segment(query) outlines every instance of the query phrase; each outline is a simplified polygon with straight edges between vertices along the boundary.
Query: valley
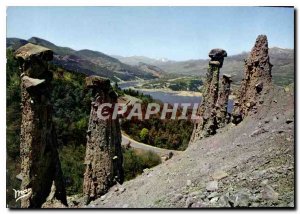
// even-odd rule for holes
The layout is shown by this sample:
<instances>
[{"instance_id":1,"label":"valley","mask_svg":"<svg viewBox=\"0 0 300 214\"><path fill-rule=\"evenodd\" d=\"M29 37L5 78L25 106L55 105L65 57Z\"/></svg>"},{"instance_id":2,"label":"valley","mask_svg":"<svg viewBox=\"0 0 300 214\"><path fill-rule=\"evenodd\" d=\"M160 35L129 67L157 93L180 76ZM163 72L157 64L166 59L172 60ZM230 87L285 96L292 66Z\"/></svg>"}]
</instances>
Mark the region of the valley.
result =
<instances>
[{"instance_id":1,"label":"valley","mask_svg":"<svg viewBox=\"0 0 300 214\"><path fill-rule=\"evenodd\" d=\"M205 3L174 3L160 2L150 7L140 1L137 5L121 1L113 3L82 3L71 6L55 3L3 3L4 35L6 45L3 72L5 76L4 91L6 95L2 102L6 111L3 137L6 145L3 151L6 180L6 211L58 209L62 211L108 209L161 209L168 210L196 209L201 212L206 209L255 210L265 208L275 211L284 209L297 210L296 154L297 140L296 95L297 91L296 40L297 8L289 4L241 6L219 6L213 1L207 7Z\"/></svg>"},{"instance_id":2,"label":"valley","mask_svg":"<svg viewBox=\"0 0 300 214\"><path fill-rule=\"evenodd\" d=\"M89 123L89 102L92 97L91 92L83 87L84 79L88 76L97 74L110 79L111 84L118 97L118 101L132 106L136 103L141 103L144 110L148 103L154 102L160 105L164 103L174 104L195 103L200 104L205 94L207 65L203 70L199 69L202 62L207 64L209 60L197 60L189 65L181 67L181 71L175 70L187 62L177 62L165 60L150 60L144 57L139 57L148 63L142 62L125 64L124 58L116 59L102 53L88 50L77 51L64 47L59 47L47 41L34 37L28 40L14 39L7 39L8 71L8 112L8 126L7 130L8 138L8 188L16 188L21 184L13 178L18 175L18 171L20 167L20 155L18 146L21 116L18 107L20 100L19 83L17 65L12 56L14 50L30 42L54 49L54 61L48 65L53 75L53 82L54 90L51 95L51 99L54 103L54 114L53 118L56 128L59 155L66 182L66 192L68 196L68 203L70 207L175 207L255 206L261 205L276 206L292 206L291 201L292 194L290 180L281 189L277 189L275 184L276 193L281 195L280 199L270 204L254 191L264 191L257 188L259 182L266 182L260 179L244 181L243 175L235 171L236 164L242 160L243 166L248 164L253 155L261 158L256 159L259 166L263 156L259 156L259 150L263 148L262 141L266 141L270 147L276 150L278 141L283 140L288 154L292 155L292 141L287 139L293 139L292 125L285 125L293 115L292 104L294 75L293 56L292 51L276 48L270 49L270 61L275 63L273 77L274 86L270 93L275 94L288 95L284 100L267 97L265 108L272 106L273 110L269 114L265 114L266 110L260 110L259 116L247 119L239 126L228 125L218 130L215 136L205 139L202 144L189 146L189 142L193 131L194 124L188 120L159 120L160 113L146 121L120 119L120 127L123 133L121 140L125 181L124 185L117 184L114 188L119 190L111 190L100 200L92 201L88 206L81 193L84 168L86 130ZM232 78L232 86L226 107L226 114L233 114L236 98L242 77L242 55L230 56L225 60L221 75ZM235 146L246 150L255 142L251 133L264 133L267 128L266 134L261 138L255 138L257 145L249 154L240 156L237 149L231 162L226 162L226 168L219 166L211 168L211 164L220 164L220 159L209 159L222 156L217 151L228 153ZM287 176L293 176L292 159L281 159L288 164L283 166L275 162L278 153L274 156L266 156L270 161L270 172L274 166L279 177L282 172L278 169L283 167ZM212 173L220 171L228 176L224 181L217 184L221 187L216 193L203 189L211 179ZM152 192L144 182L155 183L160 178L168 180L164 187L160 186L161 190L156 189L157 193ZM226 179L233 179L242 179L243 183L232 188L227 186ZM246 195L249 199L240 202L220 201L232 197L237 200L239 194ZM210 163L202 169L192 169L194 165L187 164L186 161L191 161L195 164ZM196 158L194 152L201 150L213 155ZM276 124L274 118L278 118L278 109L287 111ZM20 207L9 194L8 201L11 207ZM167 174L161 174L169 165L172 175L176 177L176 181ZM140 199L136 203L132 203L133 194L140 194ZM277 127L283 127L279 134L271 139L271 133L277 133ZM152 193L149 199L141 195L144 191ZM141 185L141 192L136 190L132 186ZM264 128L261 122L264 118L268 118ZM250 183L255 186L256 190L246 187ZM254 166L250 165L251 170L250 174L257 170ZM160 197L161 191L169 193L164 197ZM225 139L228 143L220 145L221 139ZM195 174L200 174L203 179L199 180ZM241 139L237 137L237 133L243 133ZM239 144L239 140L245 140L243 145ZM269 180L270 176L267 172L265 179ZM198 69L198 75L194 73L193 69ZM181 187L173 191L174 185ZM217 204L210 200L220 200ZM120 196L122 203L116 203L115 200L120 201ZM168 192L165 187L173 190ZM237 138L232 139L231 134ZM239 68L234 70L235 65ZM260 197L255 199L250 197ZM185 182L184 177L188 178Z\"/></svg>"}]
</instances>

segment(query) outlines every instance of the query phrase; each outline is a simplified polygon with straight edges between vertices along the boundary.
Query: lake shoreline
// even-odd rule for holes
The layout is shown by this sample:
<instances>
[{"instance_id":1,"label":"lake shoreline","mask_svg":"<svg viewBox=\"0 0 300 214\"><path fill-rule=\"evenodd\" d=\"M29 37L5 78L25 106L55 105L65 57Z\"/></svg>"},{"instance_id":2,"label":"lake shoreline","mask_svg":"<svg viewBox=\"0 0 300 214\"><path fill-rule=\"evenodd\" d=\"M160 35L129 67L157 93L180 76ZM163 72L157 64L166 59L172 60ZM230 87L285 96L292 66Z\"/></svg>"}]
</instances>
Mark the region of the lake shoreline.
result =
<instances>
[{"instance_id":1,"label":"lake shoreline","mask_svg":"<svg viewBox=\"0 0 300 214\"><path fill-rule=\"evenodd\" d=\"M138 91L146 95L150 95L153 99L162 101L163 102L171 104L178 103L189 103L193 105L196 104L201 104L202 100L202 95L204 95L200 92L190 91L174 91L168 88L153 89L145 88L138 88L142 86L137 82L130 82L129 84L127 83L118 85L123 89L130 89ZM234 102L233 101L235 98L234 94L229 96L228 107L228 112L231 113L233 109ZM135 87L138 86L137 88Z\"/></svg>"},{"instance_id":2,"label":"lake shoreline","mask_svg":"<svg viewBox=\"0 0 300 214\"><path fill-rule=\"evenodd\" d=\"M159 89L155 89L141 88L129 87L135 90L141 91L152 92L158 92L169 93L179 96L188 96L193 97L195 96L202 97L202 93L201 92L189 91L174 91L170 89L165 89L163 88Z\"/></svg>"}]
</instances>

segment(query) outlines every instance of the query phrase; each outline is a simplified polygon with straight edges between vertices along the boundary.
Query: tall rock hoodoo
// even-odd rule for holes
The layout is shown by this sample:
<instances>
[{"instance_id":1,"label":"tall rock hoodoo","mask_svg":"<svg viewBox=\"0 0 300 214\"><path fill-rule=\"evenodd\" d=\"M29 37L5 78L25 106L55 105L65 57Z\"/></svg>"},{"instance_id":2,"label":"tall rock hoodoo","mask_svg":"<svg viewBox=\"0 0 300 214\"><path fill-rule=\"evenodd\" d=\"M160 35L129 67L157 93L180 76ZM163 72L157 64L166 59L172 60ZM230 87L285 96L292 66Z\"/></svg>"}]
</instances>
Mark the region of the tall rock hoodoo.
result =
<instances>
[{"instance_id":1,"label":"tall rock hoodoo","mask_svg":"<svg viewBox=\"0 0 300 214\"><path fill-rule=\"evenodd\" d=\"M105 114L105 108L99 107L103 104L111 104L112 108L117 102L117 96L110 84L110 80L102 78L98 76L91 76L86 78L86 87L91 89L94 98L91 104L91 109L87 135L87 140L85 162L86 168L84 176L83 193L84 191L86 203L99 197L107 192L111 186L118 182L119 183L123 182L124 178L123 165L122 167L123 160L121 148L121 133L118 118L112 118L112 111L107 111ZM104 119L98 116L103 112Z\"/></svg>"},{"instance_id":2,"label":"tall rock hoodoo","mask_svg":"<svg viewBox=\"0 0 300 214\"><path fill-rule=\"evenodd\" d=\"M40 208L47 201L57 199L63 204L67 206L65 188L57 148L56 136L52 121L52 106L50 102L51 88L52 73L48 71L48 61L52 60L53 56L53 52L49 49L29 43L18 49L15 53L15 57L19 62L21 73L21 97L22 118L20 142L21 172L17 177L22 181L21 186L21 190L26 193L21 199L21 208Z\"/></svg>"},{"instance_id":3,"label":"tall rock hoodoo","mask_svg":"<svg viewBox=\"0 0 300 214\"><path fill-rule=\"evenodd\" d=\"M271 86L272 81L272 77L271 73L272 65L269 58L268 51L268 43L267 36L263 35L259 35L256 40L254 47L253 47L249 56L245 61L244 73L244 77L242 81L233 113L233 123L237 124L238 123L251 112L255 113L257 108L263 101L260 96L268 92L269 86Z\"/></svg>"},{"instance_id":4,"label":"tall rock hoodoo","mask_svg":"<svg viewBox=\"0 0 300 214\"><path fill-rule=\"evenodd\" d=\"M219 80L220 68L222 68L224 57L227 57L227 51L220 49L212 49L209 54L210 59L206 80L204 87L204 91L202 99L202 103L198 110L198 114L201 118L197 121L195 121L194 130L190 142L194 142L196 140L215 134L218 127L218 121L220 118L217 119L217 115L223 115L224 105L228 103L227 87L230 87L230 79L227 75L223 76L222 84L223 82L222 88L223 92L219 94ZM217 105L218 100L219 100L219 104ZM225 108L227 109L227 104ZM218 97L221 95L221 98ZM227 100L223 99L227 98ZM226 118L226 112L225 115Z\"/></svg>"}]
</instances>

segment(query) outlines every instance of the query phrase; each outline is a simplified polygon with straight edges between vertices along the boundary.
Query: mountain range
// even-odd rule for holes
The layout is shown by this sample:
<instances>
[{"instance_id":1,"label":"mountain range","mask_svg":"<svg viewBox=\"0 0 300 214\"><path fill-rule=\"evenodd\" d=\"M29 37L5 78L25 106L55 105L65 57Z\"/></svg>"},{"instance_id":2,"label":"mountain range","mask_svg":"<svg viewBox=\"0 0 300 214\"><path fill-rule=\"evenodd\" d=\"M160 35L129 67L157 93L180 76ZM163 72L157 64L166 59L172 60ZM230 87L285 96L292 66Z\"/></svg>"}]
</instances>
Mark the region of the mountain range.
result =
<instances>
[{"instance_id":1,"label":"mountain range","mask_svg":"<svg viewBox=\"0 0 300 214\"><path fill-rule=\"evenodd\" d=\"M46 40L37 37L33 37L27 40L16 38L7 38L6 43L6 48L11 48L15 50L24 45L28 43L36 44L53 50L54 54L54 58L52 62L56 65L63 67L65 69L79 72L84 73L88 75L98 75L102 76L107 77L113 80L121 80L123 81L140 79L151 79L155 78L161 74L156 74L155 70L139 68L139 66L132 66L121 62L117 59L103 53L96 51L86 49L77 51L67 47L58 46Z\"/></svg>"},{"instance_id":2,"label":"mountain range","mask_svg":"<svg viewBox=\"0 0 300 214\"><path fill-rule=\"evenodd\" d=\"M114 56L118 58L121 62L135 66L141 62L145 62L158 67L168 73L188 75L197 75L204 76L206 73L209 59L202 59L181 61L165 60L159 60L151 58L139 56L126 57ZM294 77L294 50L275 47L269 49L270 60L273 65L272 72L275 81L281 80L282 81L293 81ZM228 56L225 60L221 72L229 74L233 76L233 79L236 83L242 79L244 72L243 70L244 66L244 61L248 56L250 52L244 52L234 55Z\"/></svg>"},{"instance_id":3,"label":"mountain range","mask_svg":"<svg viewBox=\"0 0 300 214\"><path fill-rule=\"evenodd\" d=\"M28 42L46 47L54 51L54 58L53 63L66 69L84 73L88 75L93 75L93 74L107 77L113 80L120 80L124 81L140 79L149 79L158 78L168 73L170 74L185 75L194 75L205 76L209 59L203 59L180 61L169 60L165 58L159 59L155 59L143 56L138 56L126 57L115 55L110 56L100 52L86 49L77 51L67 47L58 46L46 40L37 37L33 37L27 40L16 38L7 38L6 45L7 48L11 48L15 50ZM274 81L282 85L290 83L294 81L294 50L275 47L269 49L270 60L273 65L272 73L274 77ZM249 52L243 52L239 54L230 56L225 59L221 72L229 74L233 76L233 82L239 82L243 76L244 59L248 57Z\"/></svg>"}]
</instances>

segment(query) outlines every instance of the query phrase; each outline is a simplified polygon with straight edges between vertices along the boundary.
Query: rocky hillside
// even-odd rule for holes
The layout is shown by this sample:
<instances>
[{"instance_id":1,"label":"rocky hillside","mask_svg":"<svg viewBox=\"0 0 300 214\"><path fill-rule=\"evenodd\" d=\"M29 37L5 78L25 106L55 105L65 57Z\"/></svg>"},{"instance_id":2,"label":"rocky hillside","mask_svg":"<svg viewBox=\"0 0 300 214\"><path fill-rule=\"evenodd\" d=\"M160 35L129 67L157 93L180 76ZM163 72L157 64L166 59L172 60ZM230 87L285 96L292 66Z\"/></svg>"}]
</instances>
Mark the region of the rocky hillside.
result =
<instances>
[{"instance_id":1,"label":"rocky hillside","mask_svg":"<svg viewBox=\"0 0 300 214\"><path fill-rule=\"evenodd\" d=\"M158 67L153 65L140 62L138 65L138 68L141 70L145 71L147 73L151 73L154 75L152 76L158 77L158 78L163 76L165 73L162 69Z\"/></svg>"},{"instance_id":2,"label":"rocky hillside","mask_svg":"<svg viewBox=\"0 0 300 214\"><path fill-rule=\"evenodd\" d=\"M53 63L65 69L79 72L90 75L94 74L103 76L109 78L113 80L134 80L138 78L149 79L156 78L156 77L151 70L150 72L140 69L136 66L132 66L125 64L114 58L100 52L85 49L77 51L67 47L58 46L50 42L40 38L33 37L28 40L26 40L15 38L7 38L6 47L15 50L29 42L35 44L48 48L54 51L54 58Z\"/></svg>"},{"instance_id":3,"label":"rocky hillside","mask_svg":"<svg viewBox=\"0 0 300 214\"><path fill-rule=\"evenodd\" d=\"M152 169L145 169L143 174L135 179L116 186L107 193L87 206L92 207L180 208L227 207L294 207L294 181L294 89L292 85L284 89L272 84L272 68L268 51L268 43L266 35L259 35L244 65L244 76L240 86L239 95L235 103L231 121L226 120L226 100L228 101L230 89L230 77L223 74L221 93L218 92L219 75L227 52L221 49L212 49L209 54L210 59L202 105L198 109L200 118L195 121L194 131L187 149L159 166Z\"/></svg>"},{"instance_id":4,"label":"rocky hillside","mask_svg":"<svg viewBox=\"0 0 300 214\"><path fill-rule=\"evenodd\" d=\"M193 144L185 151L160 165L148 170L144 170L144 173L135 179L116 186L99 199L91 203L88 207L154 207L159 208L192 207L271 207L276 206L281 207L294 206L294 98L293 89L284 90L273 87L260 110L253 116L248 117L237 126L231 125L219 130L217 134Z\"/></svg>"}]
</instances>

